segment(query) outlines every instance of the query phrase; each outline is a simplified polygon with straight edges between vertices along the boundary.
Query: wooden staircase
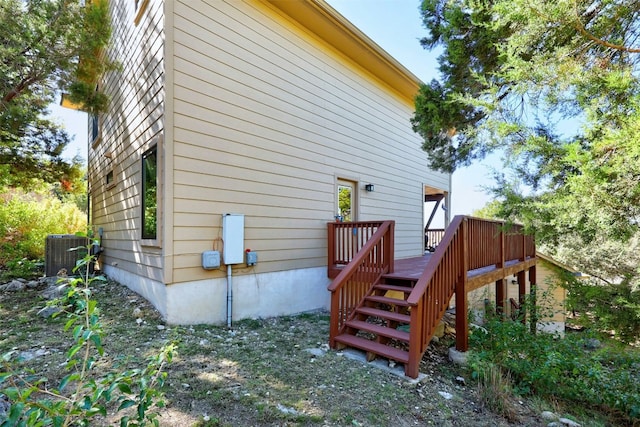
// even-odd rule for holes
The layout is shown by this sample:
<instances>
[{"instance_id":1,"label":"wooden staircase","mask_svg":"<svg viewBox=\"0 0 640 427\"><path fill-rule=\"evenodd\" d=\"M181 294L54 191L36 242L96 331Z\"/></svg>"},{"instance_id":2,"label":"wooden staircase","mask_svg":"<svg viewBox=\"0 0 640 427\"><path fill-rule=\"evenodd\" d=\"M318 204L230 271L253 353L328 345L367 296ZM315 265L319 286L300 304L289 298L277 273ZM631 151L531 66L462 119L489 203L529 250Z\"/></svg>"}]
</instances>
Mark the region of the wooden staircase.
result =
<instances>
[{"instance_id":1,"label":"wooden staircase","mask_svg":"<svg viewBox=\"0 0 640 427\"><path fill-rule=\"evenodd\" d=\"M373 285L370 292L364 297L361 305L356 308L353 318L345 322L344 332L334 338L339 345L356 348L366 352L368 361L373 360L377 355L405 364L409 362L409 353L407 349L409 344L410 336L408 331L411 320L407 298L415 284L415 280L407 279L392 279L382 275L381 281Z\"/></svg>"},{"instance_id":2,"label":"wooden staircase","mask_svg":"<svg viewBox=\"0 0 640 427\"><path fill-rule=\"evenodd\" d=\"M535 283L535 244L532 236L525 235L521 226L456 215L434 253L428 257L416 257L422 261L419 270L404 274L395 271L394 249L394 222L328 223L328 276L334 279L327 289L331 292L331 309L329 345L333 348L351 347L366 351L368 361L379 356L404 364L406 376L418 377L420 361L454 294L457 313L467 313L467 292L494 282L497 291L506 289L506 277L517 274L524 290L524 272L529 269L529 282ZM468 325L466 315L458 315L456 319L456 349L466 352L468 345Z\"/></svg>"}]
</instances>

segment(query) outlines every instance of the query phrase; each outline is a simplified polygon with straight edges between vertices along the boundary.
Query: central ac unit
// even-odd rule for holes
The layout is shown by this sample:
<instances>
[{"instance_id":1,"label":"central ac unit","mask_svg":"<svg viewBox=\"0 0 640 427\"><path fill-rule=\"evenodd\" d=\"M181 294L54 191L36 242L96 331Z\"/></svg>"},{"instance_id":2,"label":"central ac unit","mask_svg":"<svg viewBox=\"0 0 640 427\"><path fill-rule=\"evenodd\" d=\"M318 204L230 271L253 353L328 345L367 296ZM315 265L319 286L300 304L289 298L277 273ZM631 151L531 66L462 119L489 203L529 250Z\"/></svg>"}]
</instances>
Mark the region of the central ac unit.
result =
<instances>
[{"instance_id":1,"label":"central ac unit","mask_svg":"<svg viewBox=\"0 0 640 427\"><path fill-rule=\"evenodd\" d=\"M75 268L77 260L82 259L86 254L86 248L89 240L85 237L73 235L48 235L46 239L45 252L45 273L47 277L56 276L62 269L66 270L66 274L73 275L73 269Z\"/></svg>"}]
</instances>

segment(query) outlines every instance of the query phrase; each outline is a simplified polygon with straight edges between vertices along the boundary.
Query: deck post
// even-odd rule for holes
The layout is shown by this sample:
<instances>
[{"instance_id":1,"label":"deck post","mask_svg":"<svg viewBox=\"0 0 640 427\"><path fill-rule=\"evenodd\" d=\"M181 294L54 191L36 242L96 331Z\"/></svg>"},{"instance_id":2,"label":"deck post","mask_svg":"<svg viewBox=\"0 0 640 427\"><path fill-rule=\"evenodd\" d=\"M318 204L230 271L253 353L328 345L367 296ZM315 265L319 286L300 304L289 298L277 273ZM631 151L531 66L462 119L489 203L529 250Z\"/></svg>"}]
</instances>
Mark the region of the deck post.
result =
<instances>
[{"instance_id":1,"label":"deck post","mask_svg":"<svg viewBox=\"0 0 640 427\"><path fill-rule=\"evenodd\" d=\"M520 311L519 315L521 318L521 320L524 324L526 321L526 310L524 310L525 303L526 297L526 271L522 270L517 273L517 279L519 291L518 294L518 303L520 307Z\"/></svg>"},{"instance_id":2,"label":"deck post","mask_svg":"<svg viewBox=\"0 0 640 427\"><path fill-rule=\"evenodd\" d=\"M536 266L535 264L529 268L530 295L530 325L531 333L535 334L537 330L537 316L536 303L537 305L536 296L537 279L536 276Z\"/></svg>"},{"instance_id":3,"label":"deck post","mask_svg":"<svg viewBox=\"0 0 640 427\"><path fill-rule=\"evenodd\" d=\"M421 298L415 307L411 308L411 326L409 331L410 335L409 342L409 349L408 362L405 366L405 375L412 378L417 378L419 374L419 366L422 356L421 339L423 335L424 321L424 312L423 301Z\"/></svg>"},{"instance_id":4,"label":"deck post","mask_svg":"<svg viewBox=\"0 0 640 427\"><path fill-rule=\"evenodd\" d=\"M469 267L469 254L468 219L464 218L461 224L461 236L458 238L462 245L460 265L460 269L456 283L455 288L456 314L455 318L456 326L456 350L463 352L468 351L468 323L467 312L468 308L467 289L467 278Z\"/></svg>"},{"instance_id":5,"label":"deck post","mask_svg":"<svg viewBox=\"0 0 640 427\"><path fill-rule=\"evenodd\" d=\"M505 302L507 299L507 292L506 279L502 278L495 282L496 306L496 313L502 318L505 314Z\"/></svg>"},{"instance_id":6,"label":"deck post","mask_svg":"<svg viewBox=\"0 0 640 427\"><path fill-rule=\"evenodd\" d=\"M335 266L335 259L336 261L335 252L335 228L333 223L327 223L327 254L328 252L327 258L328 262L327 263L327 277L333 278L332 270Z\"/></svg>"},{"instance_id":7,"label":"deck post","mask_svg":"<svg viewBox=\"0 0 640 427\"><path fill-rule=\"evenodd\" d=\"M394 265L395 255L394 251L395 233L394 235L395 229L395 221L389 225L388 237L387 242L386 252L388 253L389 264L388 268L389 268L388 272L393 274L394 270Z\"/></svg>"},{"instance_id":8,"label":"deck post","mask_svg":"<svg viewBox=\"0 0 640 427\"><path fill-rule=\"evenodd\" d=\"M343 316L340 311L339 296L337 293L342 291L335 291L331 292L330 311L331 314L330 319L329 344L330 348L335 348L336 346L335 338L338 334L339 328L339 316Z\"/></svg>"}]
</instances>

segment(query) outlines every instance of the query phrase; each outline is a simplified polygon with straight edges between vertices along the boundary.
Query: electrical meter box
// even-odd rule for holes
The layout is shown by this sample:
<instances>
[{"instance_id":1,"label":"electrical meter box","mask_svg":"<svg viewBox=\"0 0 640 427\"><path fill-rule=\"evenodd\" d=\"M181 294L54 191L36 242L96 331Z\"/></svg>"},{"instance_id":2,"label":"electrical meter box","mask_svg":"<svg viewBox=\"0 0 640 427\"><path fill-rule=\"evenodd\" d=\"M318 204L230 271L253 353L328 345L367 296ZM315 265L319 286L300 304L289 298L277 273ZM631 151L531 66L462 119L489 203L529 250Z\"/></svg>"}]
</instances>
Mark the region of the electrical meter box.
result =
<instances>
[{"instance_id":1,"label":"electrical meter box","mask_svg":"<svg viewBox=\"0 0 640 427\"><path fill-rule=\"evenodd\" d=\"M227 265L244 263L244 214L223 214L222 218L223 228L222 232L223 236L223 262Z\"/></svg>"}]
</instances>

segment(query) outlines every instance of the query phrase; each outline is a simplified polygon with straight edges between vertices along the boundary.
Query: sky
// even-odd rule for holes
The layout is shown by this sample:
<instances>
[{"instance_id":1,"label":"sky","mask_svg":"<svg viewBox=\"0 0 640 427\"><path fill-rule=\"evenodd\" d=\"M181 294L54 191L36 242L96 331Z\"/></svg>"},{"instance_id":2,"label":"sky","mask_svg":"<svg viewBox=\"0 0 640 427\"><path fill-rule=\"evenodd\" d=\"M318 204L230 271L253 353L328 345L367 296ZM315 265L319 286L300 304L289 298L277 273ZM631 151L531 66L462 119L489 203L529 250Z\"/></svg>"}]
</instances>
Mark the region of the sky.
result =
<instances>
[{"instance_id":1,"label":"sky","mask_svg":"<svg viewBox=\"0 0 640 427\"><path fill-rule=\"evenodd\" d=\"M420 0L325 0L334 8L425 83L438 77L437 64L437 55L423 49L419 43L419 39L427 34L422 25L419 10ZM492 185L491 168L499 166L499 158L494 156L471 166L460 169L453 174L450 212L452 217L458 214L469 214L485 205L492 198L483 189ZM52 106L52 113L74 138L64 154L69 158L79 154L83 159L87 159L87 118L85 114L57 106Z\"/></svg>"}]
</instances>

